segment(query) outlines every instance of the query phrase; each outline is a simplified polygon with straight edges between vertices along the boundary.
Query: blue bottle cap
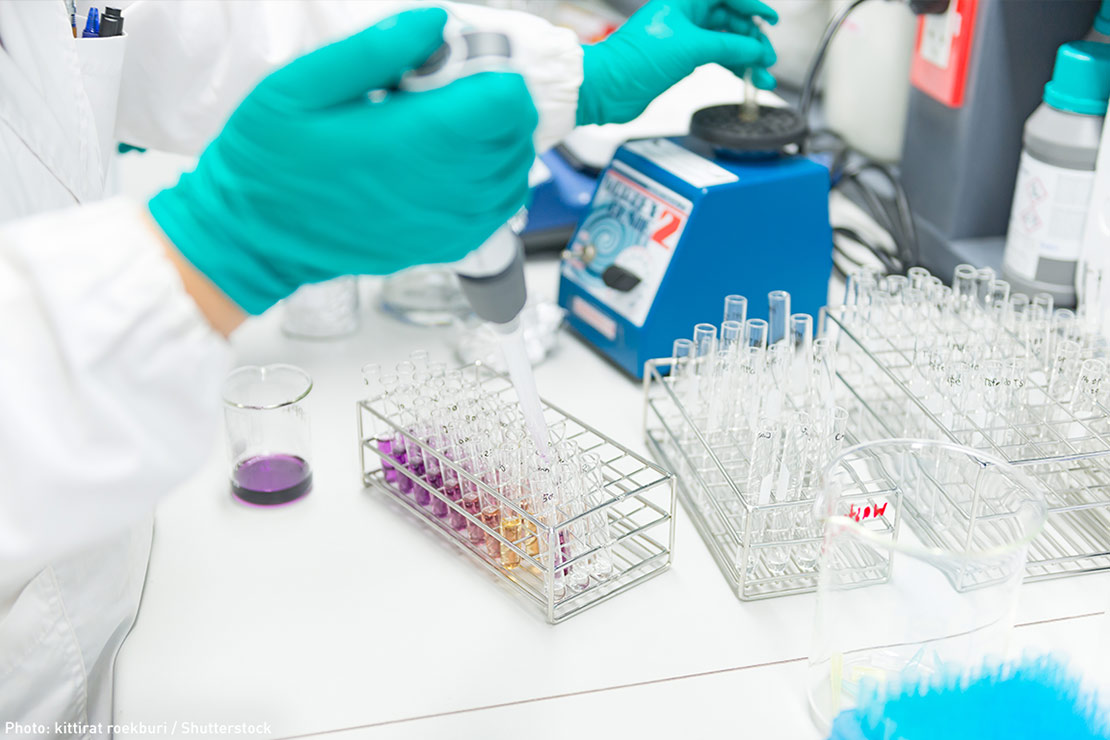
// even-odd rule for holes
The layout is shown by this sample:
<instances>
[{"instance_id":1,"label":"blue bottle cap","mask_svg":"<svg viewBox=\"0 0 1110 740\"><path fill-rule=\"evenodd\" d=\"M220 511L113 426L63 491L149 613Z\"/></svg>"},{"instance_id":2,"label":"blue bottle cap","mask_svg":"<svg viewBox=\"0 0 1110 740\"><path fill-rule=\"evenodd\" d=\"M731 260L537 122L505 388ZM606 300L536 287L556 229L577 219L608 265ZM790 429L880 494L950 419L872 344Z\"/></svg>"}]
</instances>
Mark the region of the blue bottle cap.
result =
<instances>
[{"instance_id":1,"label":"blue bottle cap","mask_svg":"<svg viewBox=\"0 0 1110 740\"><path fill-rule=\"evenodd\" d=\"M1110 0L1102 0L1099 11L1094 21L1094 30L1106 36L1110 36Z\"/></svg>"},{"instance_id":2,"label":"blue bottle cap","mask_svg":"<svg viewBox=\"0 0 1110 740\"><path fill-rule=\"evenodd\" d=\"M1063 111L1089 115L1104 115L1107 110L1107 102L1110 97L1110 45L1089 41L1077 41L1064 44L1058 48L1052 79L1045 85L1044 102L1052 107Z\"/></svg>"}]
</instances>

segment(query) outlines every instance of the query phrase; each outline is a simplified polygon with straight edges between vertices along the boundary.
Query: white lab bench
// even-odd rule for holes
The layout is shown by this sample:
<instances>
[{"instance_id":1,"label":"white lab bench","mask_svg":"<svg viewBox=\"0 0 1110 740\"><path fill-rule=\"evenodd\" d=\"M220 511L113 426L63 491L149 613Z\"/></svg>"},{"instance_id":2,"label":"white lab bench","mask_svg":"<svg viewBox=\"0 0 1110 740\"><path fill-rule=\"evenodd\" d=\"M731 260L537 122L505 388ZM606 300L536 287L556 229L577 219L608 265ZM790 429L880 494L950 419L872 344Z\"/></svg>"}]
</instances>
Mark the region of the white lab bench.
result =
<instances>
[{"instance_id":1,"label":"white lab bench","mask_svg":"<svg viewBox=\"0 0 1110 740\"><path fill-rule=\"evenodd\" d=\"M307 369L316 383L307 403L312 425L315 477L313 493L293 505L267 510L238 505L229 495L222 439L214 439L210 458L189 483L165 500L157 512L154 546L139 617L117 660L115 719L116 723L268 723L273 738L320 734L345 740L391 738L502 738L635 737L645 740L682 737L818 738L805 709L804 688L814 600L811 594L744 603L737 601L680 506L673 567L661 576L553 627L397 504L360 485L354 405L362 390L359 368L365 362L395 363L419 347L449 361L449 330L407 327L368 307L358 335L336 342L301 342L281 335L276 314L265 316L241 329L233 339L239 364L289 362ZM641 388L567 332L554 356L536 370L540 394L618 441L645 455L641 426ZM1022 592L1017 643L1065 651L1079 666L1093 665L1107 629L1110 573L1027 585ZM553 298L557 264L551 259L528 265L530 290Z\"/></svg>"}]
</instances>

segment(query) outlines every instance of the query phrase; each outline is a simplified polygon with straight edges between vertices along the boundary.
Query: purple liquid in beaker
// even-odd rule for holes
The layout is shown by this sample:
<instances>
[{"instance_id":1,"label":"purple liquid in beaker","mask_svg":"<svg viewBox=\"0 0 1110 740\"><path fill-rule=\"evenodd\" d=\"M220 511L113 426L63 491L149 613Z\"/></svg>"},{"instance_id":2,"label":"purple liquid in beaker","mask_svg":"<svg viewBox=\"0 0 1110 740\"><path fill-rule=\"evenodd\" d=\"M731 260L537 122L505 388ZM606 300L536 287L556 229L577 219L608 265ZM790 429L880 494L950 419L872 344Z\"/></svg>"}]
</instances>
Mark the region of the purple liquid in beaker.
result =
<instances>
[{"instance_id":1,"label":"purple liquid in beaker","mask_svg":"<svg viewBox=\"0 0 1110 740\"><path fill-rule=\"evenodd\" d=\"M308 462L297 456L280 454L251 457L238 463L232 475L232 493L238 498L247 503L260 506L272 506L292 502L308 493L312 484L312 476Z\"/></svg>"}]
</instances>

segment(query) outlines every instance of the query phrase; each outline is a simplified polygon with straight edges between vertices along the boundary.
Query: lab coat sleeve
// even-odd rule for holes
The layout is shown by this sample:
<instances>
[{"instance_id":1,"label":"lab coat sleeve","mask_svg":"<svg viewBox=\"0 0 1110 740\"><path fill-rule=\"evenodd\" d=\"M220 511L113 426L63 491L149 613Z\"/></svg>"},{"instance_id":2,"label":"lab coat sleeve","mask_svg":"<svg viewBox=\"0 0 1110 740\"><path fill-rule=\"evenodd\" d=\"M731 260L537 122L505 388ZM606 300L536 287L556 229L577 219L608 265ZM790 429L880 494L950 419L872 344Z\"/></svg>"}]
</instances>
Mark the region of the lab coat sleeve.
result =
<instances>
[{"instance_id":1,"label":"lab coat sleeve","mask_svg":"<svg viewBox=\"0 0 1110 740\"><path fill-rule=\"evenodd\" d=\"M111 535L149 514L160 496L172 490L202 463L219 431L219 387L230 363L230 347L212 330L189 295L138 205L122 198L12 222L0 228L0 429L0 573L6 563L45 562Z\"/></svg>"},{"instance_id":2,"label":"lab coat sleeve","mask_svg":"<svg viewBox=\"0 0 1110 740\"><path fill-rule=\"evenodd\" d=\"M122 78L116 134L120 142L183 154L197 154L217 133L242 98L269 72L297 56L324 44L351 35L385 17L421 3L366 0L259 0L255 2L138 0L124 14L128 45ZM537 150L543 152L573 130L582 71L582 51L573 32L526 13L462 4L436 3L475 27L500 30L511 35L517 65L526 79L541 119L536 138Z\"/></svg>"}]
</instances>

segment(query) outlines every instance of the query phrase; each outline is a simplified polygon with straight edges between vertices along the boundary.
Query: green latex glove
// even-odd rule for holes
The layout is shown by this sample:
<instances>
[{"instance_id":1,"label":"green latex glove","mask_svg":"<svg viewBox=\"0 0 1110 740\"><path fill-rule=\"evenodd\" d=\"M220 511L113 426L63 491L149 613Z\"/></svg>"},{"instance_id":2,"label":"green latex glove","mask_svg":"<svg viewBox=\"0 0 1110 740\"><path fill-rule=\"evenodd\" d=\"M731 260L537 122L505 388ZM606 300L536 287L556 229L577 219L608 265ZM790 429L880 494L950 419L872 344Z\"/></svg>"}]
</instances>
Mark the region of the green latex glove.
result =
<instances>
[{"instance_id":1,"label":"green latex glove","mask_svg":"<svg viewBox=\"0 0 1110 740\"><path fill-rule=\"evenodd\" d=\"M412 265L457 261L479 245L518 210L527 196L527 174L534 158L532 135L539 119L523 79L514 73L480 73L427 92L394 92L372 103L367 91L394 89L405 72L422 64L441 43L447 14L440 8L402 12L343 41L318 49L269 75L247 96L200 158L195 170L149 201L150 213L183 256L245 311L258 314L302 285L348 274L387 274Z\"/></svg>"},{"instance_id":2,"label":"green latex glove","mask_svg":"<svg viewBox=\"0 0 1110 740\"><path fill-rule=\"evenodd\" d=\"M773 24L778 20L777 12L758 0L651 0L623 25L601 43L584 47L584 77L579 96L577 119L578 125L628 122L639 115L651 101L700 65L716 62L742 76L748 68L753 68L753 83L765 90L775 86L774 78L765 70L777 60L772 46L753 21L753 16L758 16Z\"/></svg>"}]
</instances>

